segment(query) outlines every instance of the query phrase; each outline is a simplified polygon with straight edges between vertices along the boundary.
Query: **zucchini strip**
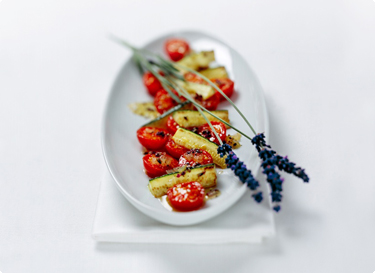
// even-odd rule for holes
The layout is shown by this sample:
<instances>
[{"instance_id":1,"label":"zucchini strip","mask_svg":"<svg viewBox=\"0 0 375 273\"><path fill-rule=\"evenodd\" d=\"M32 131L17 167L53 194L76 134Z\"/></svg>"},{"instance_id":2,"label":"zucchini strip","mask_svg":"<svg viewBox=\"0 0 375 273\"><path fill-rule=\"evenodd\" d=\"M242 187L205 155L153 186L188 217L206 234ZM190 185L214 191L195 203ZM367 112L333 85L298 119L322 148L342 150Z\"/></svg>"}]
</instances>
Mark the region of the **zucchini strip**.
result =
<instances>
[{"instance_id":1,"label":"zucchini strip","mask_svg":"<svg viewBox=\"0 0 375 273\"><path fill-rule=\"evenodd\" d=\"M183 171L169 174L149 180L148 188L152 194L156 197L161 197L167 193L168 189L176 185L181 183L195 181L201 184L205 188L213 187L216 186L217 177L214 164L208 164L191 169L187 169Z\"/></svg>"}]
</instances>

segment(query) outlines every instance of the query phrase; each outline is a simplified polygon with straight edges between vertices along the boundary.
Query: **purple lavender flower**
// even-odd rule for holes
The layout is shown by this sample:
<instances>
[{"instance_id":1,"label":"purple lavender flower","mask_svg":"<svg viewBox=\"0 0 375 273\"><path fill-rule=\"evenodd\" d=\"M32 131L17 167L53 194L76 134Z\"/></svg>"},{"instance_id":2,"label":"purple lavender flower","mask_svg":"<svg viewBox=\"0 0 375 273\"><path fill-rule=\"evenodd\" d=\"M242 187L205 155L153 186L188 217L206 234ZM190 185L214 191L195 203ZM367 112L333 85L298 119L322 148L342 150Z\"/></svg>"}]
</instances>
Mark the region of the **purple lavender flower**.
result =
<instances>
[{"instance_id":1,"label":"purple lavender flower","mask_svg":"<svg viewBox=\"0 0 375 273\"><path fill-rule=\"evenodd\" d=\"M271 197L273 204L274 202L273 210L277 212L281 210L280 202L282 201L282 186L284 179L280 176L279 171L284 171L293 174L301 179L305 182L309 182L309 178L304 169L297 167L295 163L289 161L287 157L283 157L277 154L276 151L272 150L270 145L266 143L264 134L257 134L252 140L252 144L256 147L259 156L262 160L261 166L262 172L266 175L266 179L270 186L271 190ZM246 183L250 190L255 192L251 195L257 203L261 202L263 198L262 192L256 191L260 184L253 176L251 172L242 161L240 161L236 154L232 151L232 147L227 144L222 144L217 150L221 158L227 155L225 160L227 167L232 169L236 176L244 183Z\"/></svg>"},{"instance_id":2,"label":"purple lavender flower","mask_svg":"<svg viewBox=\"0 0 375 273\"><path fill-rule=\"evenodd\" d=\"M266 143L264 134L262 133L263 134L258 134L251 140L253 145L255 145L257 150L258 150L259 153L263 147L267 147L271 148L272 147L266 144Z\"/></svg>"},{"instance_id":3,"label":"purple lavender flower","mask_svg":"<svg viewBox=\"0 0 375 273\"><path fill-rule=\"evenodd\" d=\"M309 178L305 172L305 170L299 167L295 167L295 163L289 162L289 159L286 157L288 156L282 157L278 155L276 157L276 164L281 171L283 171L283 170L288 173L292 173L296 176L300 178L305 182L309 182Z\"/></svg>"},{"instance_id":4,"label":"purple lavender flower","mask_svg":"<svg viewBox=\"0 0 375 273\"><path fill-rule=\"evenodd\" d=\"M274 211L279 212L281 209L280 205L275 205L273 208Z\"/></svg>"},{"instance_id":5,"label":"purple lavender flower","mask_svg":"<svg viewBox=\"0 0 375 273\"><path fill-rule=\"evenodd\" d=\"M256 202L260 203L263 199L262 192L257 192L259 193L255 193L251 196L255 199Z\"/></svg>"},{"instance_id":6,"label":"purple lavender flower","mask_svg":"<svg viewBox=\"0 0 375 273\"><path fill-rule=\"evenodd\" d=\"M271 194L272 202L275 202L276 204L273 208L277 213L281 208L279 204L282 198L281 191L282 193L282 185L284 180L277 171L284 171L288 173L291 173L300 178L305 182L309 182L309 178L305 172L305 170L299 167L296 167L295 163L289 161L287 157L283 157L277 154L276 151L272 150L270 145L267 145L264 134L262 133L256 135L252 140L252 144L256 147L259 156L262 160L261 166L263 170L262 172L267 176L267 181L270 185L271 189Z\"/></svg>"},{"instance_id":7,"label":"purple lavender flower","mask_svg":"<svg viewBox=\"0 0 375 273\"><path fill-rule=\"evenodd\" d=\"M227 155L225 162L228 168L231 168L235 175L239 178L241 182L245 183L250 190L254 191L252 196L256 202L260 203L263 199L262 192L256 191L259 186L259 182L254 178L250 170L248 170L245 164L241 161L239 159L236 154L232 151L232 147L228 144L224 144L219 146L217 151L221 158Z\"/></svg>"}]
</instances>

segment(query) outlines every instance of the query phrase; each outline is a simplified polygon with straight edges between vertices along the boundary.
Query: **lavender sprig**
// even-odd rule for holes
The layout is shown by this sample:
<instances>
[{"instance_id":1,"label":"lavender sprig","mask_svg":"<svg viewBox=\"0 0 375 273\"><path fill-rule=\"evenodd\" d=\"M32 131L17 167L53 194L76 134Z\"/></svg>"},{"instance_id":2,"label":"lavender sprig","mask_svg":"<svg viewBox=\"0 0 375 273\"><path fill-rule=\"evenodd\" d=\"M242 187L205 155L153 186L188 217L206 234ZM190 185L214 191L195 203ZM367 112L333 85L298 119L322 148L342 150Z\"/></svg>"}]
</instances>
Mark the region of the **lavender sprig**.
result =
<instances>
[{"instance_id":1,"label":"lavender sprig","mask_svg":"<svg viewBox=\"0 0 375 273\"><path fill-rule=\"evenodd\" d=\"M282 200L282 186L284 179L280 175L278 171L284 171L288 173L291 173L300 178L305 182L309 182L309 178L304 169L300 167L296 167L296 163L290 162L287 156L283 157L277 154L276 151L272 150L270 145L267 145L264 134L262 133L256 135L252 140L252 144L256 147L259 156L262 160L261 168L264 170L262 172L267 176L266 181L270 184L271 192L271 198L273 203L275 203L273 208L276 212L280 211L281 207L279 204Z\"/></svg>"},{"instance_id":2,"label":"lavender sprig","mask_svg":"<svg viewBox=\"0 0 375 273\"><path fill-rule=\"evenodd\" d=\"M252 196L256 202L260 203L263 199L262 191L257 191L257 188L260 186L258 181L254 177L251 172L242 161L240 161L236 154L232 151L232 147L228 144L223 144L219 146L217 151L221 158L226 155L225 162L228 168L230 168L239 179L242 183L247 184L247 187L253 192Z\"/></svg>"}]
</instances>

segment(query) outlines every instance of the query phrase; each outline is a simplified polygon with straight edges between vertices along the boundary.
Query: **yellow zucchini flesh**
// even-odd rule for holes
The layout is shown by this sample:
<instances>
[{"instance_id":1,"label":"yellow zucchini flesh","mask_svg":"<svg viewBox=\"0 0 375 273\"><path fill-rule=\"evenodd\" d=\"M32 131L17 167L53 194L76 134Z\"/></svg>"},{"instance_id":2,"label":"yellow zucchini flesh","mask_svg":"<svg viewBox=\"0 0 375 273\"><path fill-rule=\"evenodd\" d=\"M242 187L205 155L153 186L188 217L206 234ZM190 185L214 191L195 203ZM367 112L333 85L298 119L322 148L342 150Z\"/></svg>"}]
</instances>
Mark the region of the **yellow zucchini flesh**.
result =
<instances>
[{"instance_id":1,"label":"yellow zucchini flesh","mask_svg":"<svg viewBox=\"0 0 375 273\"><path fill-rule=\"evenodd\" d=\"M176 81L177 85L186 90L188 93L201 96L203 100L205 100L213 96L216 92L216 91L213 87L208 85L191 82L185 81L187 82L181 81Z\"/></svg>"},{"instance_id":2,"label":"yellow zucchini flesh","mask_svg":"<svg viewBox=\"0 0 375 273\"><path fill-rule=\"evenodd\" d=\"M198 112L200 111L188 110L178 110L174 112L173 112L172 116L174 120L178 123L178 125L184 128L199 126L203 125L207 123L206 119ZM228 123L230 123L228 111L226 110L218 110L214 111L210 111L214 114L220 118ZM208 120L213 121L219 121L219 120L207 113L204 113ZM229 125L225 127L229 128Z\"/></svg>"},{"instance_id":3,"label":"yellow zucchini flesh","mask_svg":"<svg viewBox=\"0 0 375 273\"><path fill-rule=\"evenodd\" d=\"M222 159L217 152L218 146L216 143L212 142L205 138L191 131L182 128L178 128L178 129L172 138L177 144L182 146L188 149L200 149L208 152L213 158L213 162L221 168L227 168L224 156Z\"/></svg>"},{"instance_id":4,"label":"yellow zucchini flesh","mask_svg":"<svg viewBox=\"0 0 375 273\"><path fill-rule=\"evenodd\" d=\"M225 78L229 78L228 75L228 74L224 66L220 66L222 67L210 68L206 69L199 72L200 73L204 76L210 79L216 79Z\"/></svg>"},{"instance_id":5,"label":"yellow zucchini flesh","mask_svg":"<svg viewBox=\"0 0 375 273\"><path fill-rule=\"evenodd\" d=\"M215 60L215 56L214 51L203 51L201 52L193 53L186 56L176 63L194 70L204 69L208 67L211 62Z\"/></svg>"}]
</instances>

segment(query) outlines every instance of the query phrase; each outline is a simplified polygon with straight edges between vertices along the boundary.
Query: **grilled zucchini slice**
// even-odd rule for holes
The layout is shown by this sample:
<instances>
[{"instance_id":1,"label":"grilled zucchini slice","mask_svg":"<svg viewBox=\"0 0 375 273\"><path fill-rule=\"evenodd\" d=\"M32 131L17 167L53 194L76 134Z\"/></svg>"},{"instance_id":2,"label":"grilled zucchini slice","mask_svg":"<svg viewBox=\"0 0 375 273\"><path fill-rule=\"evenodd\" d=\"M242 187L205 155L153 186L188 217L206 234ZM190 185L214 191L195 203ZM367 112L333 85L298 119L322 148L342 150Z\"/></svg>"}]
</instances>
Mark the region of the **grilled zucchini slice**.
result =
<instances>
[{"instance_id":1,"label":"grilled zucchini slice","mask_svg":"<svg viewBox=\"0 0 375 273\"><path fill-rule=\"evenodd\" d=\"M172 116L174 120L178 123L179 126L186 128L191 127L200 126L207 123L207 122L203 116L198 112L200 111L188 110L178 110L174 112L173 112ZM230 123L229 119L228 110L218 110L214 111L210 111L214 114L225 121L229 123ZM203 114L211 121L220 121L207 113ZM225 127L229 128L229 125Z\"/></svg>"},{"instance_id":2,"label":"grilled zucchini slice","mask_svg":"<svg viewBox=\"0 0 375 273\"><path fill-rule=\"evenodd\" d=\"M156 197L160 197L166 194L169 188L181 183L195 181L201 184L205 188L213 187L216 186L217 177L214 164L208 164L191 169L187 169L183 171L169 174L149 180L148 188L152 194Z\"/></svg>"},{"instance_id":3,"label":"grilled zucchini slice","mask_svg":"<svg viewBox=\"0 0 375 273\"><path fill-rule=\"evenodd\" d=\"M183 66L185 66L194 70L204 69L208 67L211 62L215 60L215 56L214 51L203 51L201 52L193 53L186 56L181 60L177 62L179 64Z\"/></svg>"},{"instance_id":4,"label":"grilled zucchini slice","mask_svg":"<svg viewBox=\"0 0 375 273\"><path fill-rule=\"evenodd\" d=\"M204 76L210 79L224 78L228 78L228 74L224 66L220 66L220 67L213 68L209 68L201 71L198 73L200 73Z\"/></svg>"},{"instance_id":5,"label":"grilled zucchini slice","mask_svg":"<svg viewBox=\"0 0 375 273\"><path fill-rule=\"evenodd\" d=\"M215 94L217 92L216 91L213 87L209 85L201 84L193 82L187 82L189 81L184 82L182 81L178 81L177 84L181 87L183 88L191 94L196 94L201 96L203 100L205 100L209 98Z\"/></svg>"},{"instance_id":6,"label":"grilled zucchini slice","mask_svg":"<svg viewBox=\"0 0 375 273\"><path fill-rule=\"evenodd\" d=\"M216 143L212 142L205 138L191 131L182 128L178 128L178 129L172 138L177 144L185 147L189 149L201 149L206 151L212 156L213 162L221 168L227 168L225 161L225 158L221 158L217 152L218 146Z\"/></svg>"},{"instance_id":7,"label":"grilled zucchini slice","mask_svg":"<svg viewBox=\"0 0 375 273\"><path fill-rule=\"evenodd\" d=\"M128 105L130 109L133 113L147 118L154 119L158 117L159 115L159 113L157 111L153 102L138 102L140 103L135 102Z\"/></svg>"},{"instance_id":8,"label":"grilled zucchini slice","mask_svg":"<svg viewBox=\"0 0 375 273\"><path fill-rule=\"evenodd\" d=\"M166 129L167 128L166 125L168 117L176 111L190 107L189 106L189 102L187 101L185 102L180 104L169 110L153 120L147 123L140 127L153 127Z\"/></svg>"}]
</instances>

